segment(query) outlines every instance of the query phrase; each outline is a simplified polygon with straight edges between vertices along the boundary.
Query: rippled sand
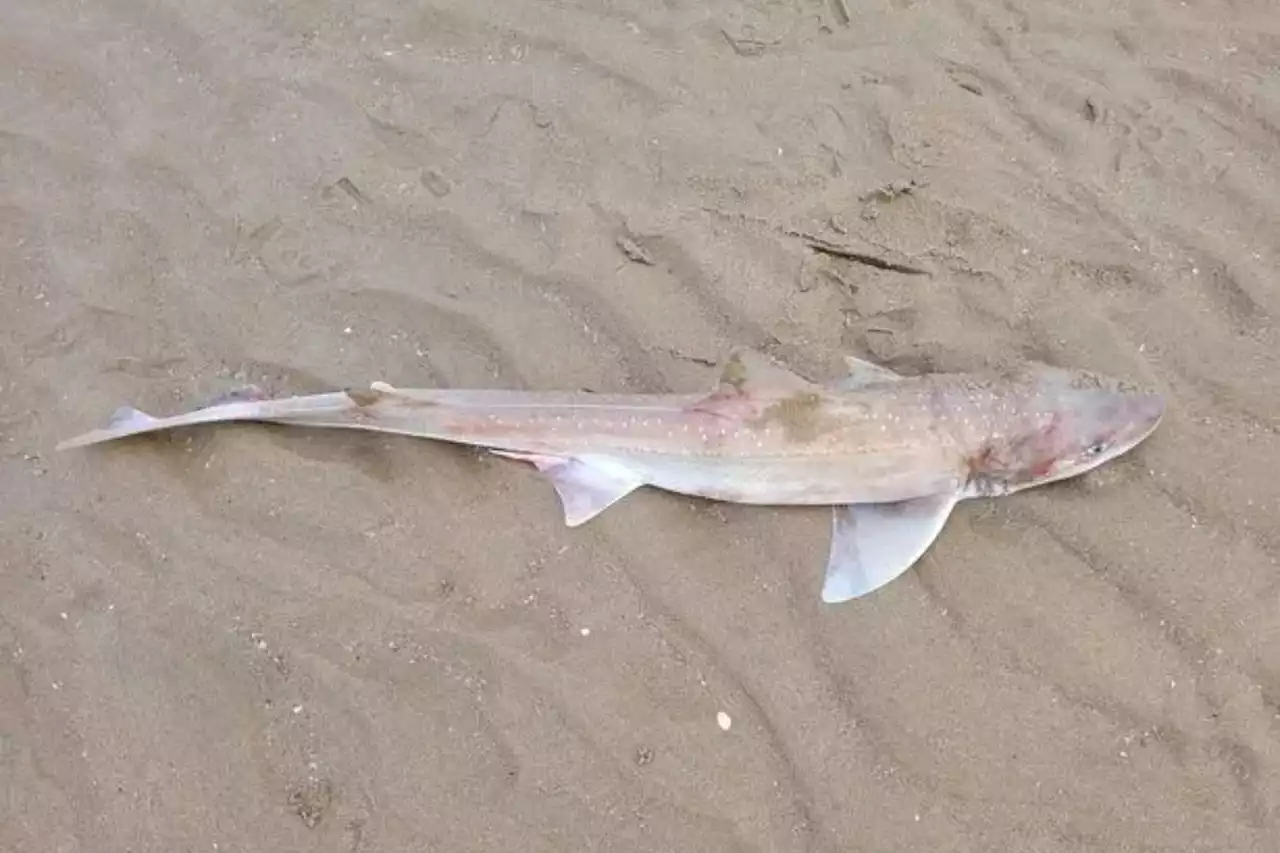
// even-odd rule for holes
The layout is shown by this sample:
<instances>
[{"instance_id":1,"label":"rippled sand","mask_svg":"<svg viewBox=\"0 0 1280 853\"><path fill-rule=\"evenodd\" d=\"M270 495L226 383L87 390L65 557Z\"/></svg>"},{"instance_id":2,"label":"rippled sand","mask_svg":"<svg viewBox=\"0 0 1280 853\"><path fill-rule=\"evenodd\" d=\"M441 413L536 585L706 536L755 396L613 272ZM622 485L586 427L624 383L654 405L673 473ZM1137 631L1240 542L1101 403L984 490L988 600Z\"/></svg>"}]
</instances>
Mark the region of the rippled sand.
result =
<instances>
[{"instance_id":1,"label":"rippled sand","mask_svg":"<svg viewBox=\"0 0 1280 853\"><path fill-rule=\"evenodd\" d=\"M673 2L70 2L19 0L0 6L0 563L0 848L17 851L1264 851L1280 836L1280 346L1275 329L1280 222L1280 25L1271 2ZM524 466L411 439L240 425L54 455L55 442L96 426L122 402L168 414L250 380L280 394L368 384L656 391L708 388L713 360L736 344L757 345L817 379L836 375L849 352L910 372L1033 358L1157 382L1173 401L1162 429L1135 453L1081 480L960 509L920 567L870 599L832 608L818 600L829 513L722 506L645 491L575 531L562 526L555 492ZM815 240L883 264L812 251Z\"/></svg>"}]
</instances>

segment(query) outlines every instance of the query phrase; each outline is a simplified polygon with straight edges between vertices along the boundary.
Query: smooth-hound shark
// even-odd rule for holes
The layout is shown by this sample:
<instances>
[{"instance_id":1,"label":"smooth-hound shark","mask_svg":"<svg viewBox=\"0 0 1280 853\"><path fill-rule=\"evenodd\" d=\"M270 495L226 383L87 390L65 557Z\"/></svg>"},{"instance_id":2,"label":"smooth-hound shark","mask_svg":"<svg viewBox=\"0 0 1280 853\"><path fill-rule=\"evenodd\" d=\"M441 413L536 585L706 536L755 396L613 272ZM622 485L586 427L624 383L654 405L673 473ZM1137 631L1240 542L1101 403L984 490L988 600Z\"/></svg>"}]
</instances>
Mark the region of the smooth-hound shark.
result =
<instances>
[{"instance_id":1,"label":"smooth-hound shark","mask_svg":"<svg viewBox=\"0 0 1280 853\"><path fill-rule=\"evenodd\" d=\"M1133 384L1087 372L1037 366L985 373L941 373L907 376L859 359L847 358L848 375L827 385L811 382L752 349L738 348L721 365L718 386L708 394L623 394L496 390L402 389L377 381L369 388L276 399L242 393L185 414L156 418L129 407L119 409L106 427L60 443L59 450L190 425L237 420L396 433L475 446L534 465L558 490L567 526L582 525L642 485L713 500L760 505L832 505L833 534L821 597L826 603L842 602L868 594L905 572L928 550L960 499L1000 496L1082 474L1130 450L1155 430L1166 408L1161 395Z\"/></svg>"}]
</instances>

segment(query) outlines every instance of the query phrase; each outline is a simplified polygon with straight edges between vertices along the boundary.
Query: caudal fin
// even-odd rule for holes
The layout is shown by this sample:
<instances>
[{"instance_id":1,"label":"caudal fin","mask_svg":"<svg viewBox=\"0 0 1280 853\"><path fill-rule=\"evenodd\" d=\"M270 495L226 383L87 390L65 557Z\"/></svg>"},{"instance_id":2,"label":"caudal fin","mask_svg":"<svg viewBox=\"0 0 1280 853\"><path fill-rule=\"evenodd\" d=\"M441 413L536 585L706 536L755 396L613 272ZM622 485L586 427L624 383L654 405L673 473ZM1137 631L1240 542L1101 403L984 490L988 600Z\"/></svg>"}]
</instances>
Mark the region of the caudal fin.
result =
<instances>
[{"instance_id":1,"label":"caudal fin","mask_svg":"<svg viewBox=\"0 0 1280 853\"><path fill-rule=\"evenodd\" d=\"M111 416L104 427L61 442L56 446L57 450L74 448L195 423L231 420L243 417L248 413L242 404L253 404L266 399L260 389L255 386L243 386L214 398L193 412L161 418L149 414L131 406L121 406Z\"/></svg>"},{"instance_id":2,"label":"caudal fin","mask_svg":"<svg viewBox=\"0 0 1280 853\"><path fill-rule=\"evenodd\" d=\"M56 446L56 450L61 450L84 446L132 435L139 434L157 429L162 420L130 406L122 406L113 413L105 427L85 433L81 435L61 442Z\"/></svg>"},{"instance_id":3,"label":"caudal fin","mask_svg":"<svg viewBox=\"0 0 1280 853\"><path fill-rule=\"evenodd\" d=\"M60 450L86 446L146 433L162 431L180 427L238 421L267 421L322 426L366 426L360 418L361 404L350 393L340 392L268 400L260 390L252 386L245 386L217 398L211 403L187 413L163 417L156 417L129 406L118 408L104 427L61 442L56 447Z\"/></svg>"},{"instance_id":4,"label":"caudal fin","mask_svg":"<svg viewBox=\"0 0 1280 853\"><path fill-rule=\"evenodd\" d=\"M143 427L155 423L158 419L138 409L128 406L122 406L115 411L108 422L107 429L132 428Z\"/></svg>"}]
</instances>

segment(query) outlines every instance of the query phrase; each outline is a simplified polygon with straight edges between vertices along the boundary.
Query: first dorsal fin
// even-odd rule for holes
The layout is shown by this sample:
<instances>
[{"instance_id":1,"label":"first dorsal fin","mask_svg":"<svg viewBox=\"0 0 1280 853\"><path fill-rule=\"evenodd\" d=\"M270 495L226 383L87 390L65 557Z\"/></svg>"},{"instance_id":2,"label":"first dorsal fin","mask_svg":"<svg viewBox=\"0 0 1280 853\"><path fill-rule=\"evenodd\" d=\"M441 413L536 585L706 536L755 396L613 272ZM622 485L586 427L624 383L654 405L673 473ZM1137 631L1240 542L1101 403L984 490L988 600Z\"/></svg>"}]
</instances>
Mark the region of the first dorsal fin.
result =
<instances>
[{"instance_id":1,"label":"first dorsal fin","mask_svg":"<svg viewBox=\"0 0 1280 853\"><path fill-rule=\"evenodd\" d=\"M902 379L901 375L887 368L853 356L846 355L844 359L847 371L847 376L833 384L841 390L851 390L876 383L898 381Z\"/></svg>"},{"instance_id":2,"label":"first dorsal fin","mask_svg":"<svg viewBox=\"0 0 1280 853\"><path fill-rule=\"evenodd\" d=\"M767 390L816 391L818 386L781 365L760 351L745 347L737 347L731 351L728 357L721 363L717 391L717 395L749 395L755 392Z\"/></svg>"},{"instance_id":3,"label":"first dorsal fin","mask_svg":"<svg viewBox=\"0 0 1280 853\"><path fill-rule=\"evenodd\" d=\"M714 415L721 418L741 419L757 414L763 401L790 394L812 394L821 392L820 387L787 369L759 351L745 347L734 348L720 364L720 372L715 390L691 406L689 410Z\"/></svg>"}]
</instances>

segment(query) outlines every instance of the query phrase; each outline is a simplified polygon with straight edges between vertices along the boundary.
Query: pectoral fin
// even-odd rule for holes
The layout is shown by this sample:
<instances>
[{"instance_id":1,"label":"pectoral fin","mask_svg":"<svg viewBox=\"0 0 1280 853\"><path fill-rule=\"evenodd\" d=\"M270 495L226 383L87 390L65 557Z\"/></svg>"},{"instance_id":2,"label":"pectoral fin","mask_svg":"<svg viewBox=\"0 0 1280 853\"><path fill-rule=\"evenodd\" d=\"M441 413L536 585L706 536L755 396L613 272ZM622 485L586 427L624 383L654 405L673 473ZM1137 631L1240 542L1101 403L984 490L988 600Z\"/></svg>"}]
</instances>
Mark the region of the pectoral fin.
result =
<instances>
[{"instance_id":1,"label":"pectoral fin","mask_svg":"<svg viewBox=\"0 0 1280 853\"><path fill-rule=\"evenodd\" d=\"M494 450L493 454L531 463L552 482L561 500L567 526L576 527L590 520L646 482L622 465L609 459L564 457Z\"/></svg>"},{"instance_id":2,"label":"pectoral fin","mask_svg":"<svg viewBox=\"0 0 1280 853\"><path fill-rule=\"evenodd\" d=\"M942 530L958 498L957 494L943 494L893 503L849 505L833 509L833 535L822 595L823 602L838 603L865 595L885 585L911 567L926 551Z\"/></svg>"}]
</instances>

